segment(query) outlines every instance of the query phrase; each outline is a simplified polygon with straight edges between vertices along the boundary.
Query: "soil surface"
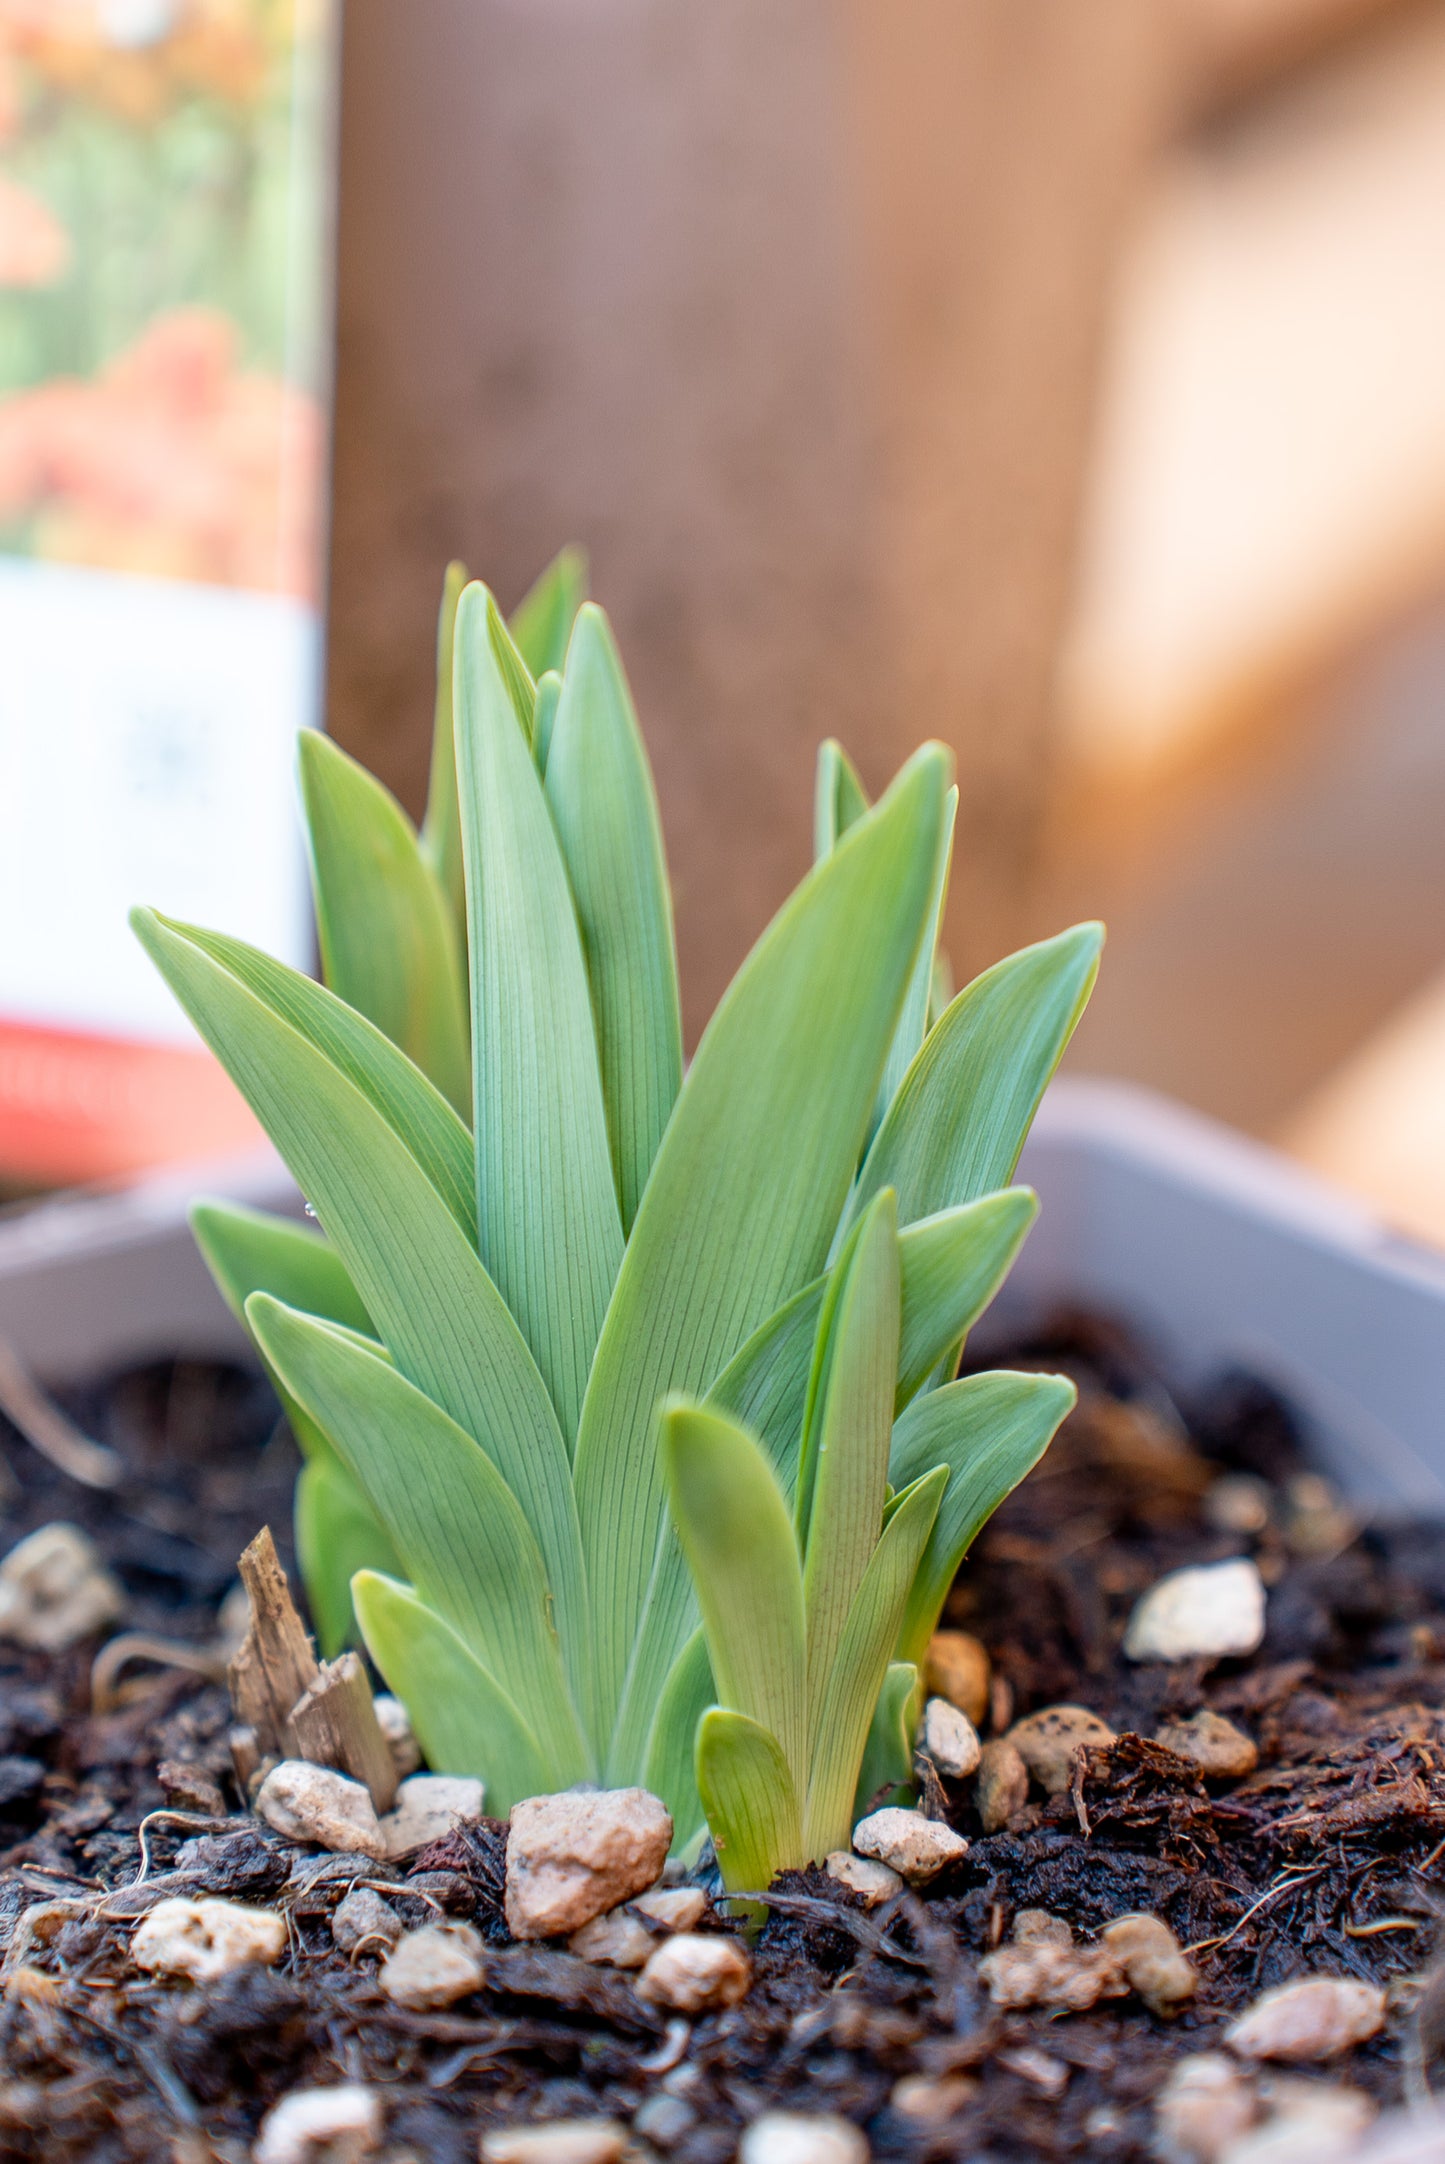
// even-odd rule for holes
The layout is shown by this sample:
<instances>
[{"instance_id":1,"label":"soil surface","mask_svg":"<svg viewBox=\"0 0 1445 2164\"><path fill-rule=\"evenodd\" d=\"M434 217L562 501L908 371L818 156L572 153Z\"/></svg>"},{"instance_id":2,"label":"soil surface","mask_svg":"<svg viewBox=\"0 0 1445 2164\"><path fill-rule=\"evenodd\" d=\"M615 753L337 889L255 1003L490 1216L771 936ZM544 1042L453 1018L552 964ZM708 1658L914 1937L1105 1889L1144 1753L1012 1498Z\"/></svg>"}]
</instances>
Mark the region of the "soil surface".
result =
<instances>
[{"instance_id":1,"label":"soil surface","mask_svg":"<svg viewBox=\"0 0 1445 2164\"><path fill-rule=\"evenodd\" d=\"M626 1977L549 1948L512 1946L500 1914L506 1828L487 1820L393 1868L293 1848L244 1813L229 1771L224 1693L198 1673L137 1659L91 1700L95 1642L57 1659L0 1647L0 1942L8 1947L0 2015L0 2158L243 2161L267 2106L298 2083L362 2077L384 2090L387 2161L475 2159L479 2132L510 2122L605 2114L637 2126L632 2155L725 2164L745 2123L767 2106L842 2113L866 2128L875 2159L1149 2158L1154 2100L1175 2057L1215 2045L1230 2016L1266 1986L1309 1971L1355 1976L1391 1987L1387 2029L1328 2072L1392 2104L1428 2079L1441 2033L1426 1990L1445 1904L1445 1527L1358 1528L1303 1461L1287 1408L1242 1376L1181 1408L1122 1334L1072 1321L1013 1356L1074 1373L1082 1400L1041 1469L994 1519L954 1591L947 1620L982 1637L994 1660L993 1728L1057 1701L1097 1710L1120 1739L1081 1763L1072 1793L1030 1805L1001 1832L983 1837L967 1784L928 1783L928 1801L972 1841L967 1859L926 1890L868 1915L820 1871L780 1880L744 2004L686 2025L643 2005ZM240 1372L194 1365L144 1370L67 1401L69 1411L128 1466L121 1488L99 1495L60 1476L0 1419L5 1486L0 1546L56 1517L86 1526L127 1591L126 1629L206 1648L240 1548L263 1521L285 1537L294 1456L265 1385ZM978 1963L1024 1908L1047 1910L1084 1936L1133 1909L1163 1916L1199 1967L1199 1994L1173 2022L1120 1998L1082 2014L998 2013L979 1982ZM489 1987L442 2016L402 2013L378 1989L375 1955L339 1956L328 1919L357 1874L381 1884L408 1924L444 1914L474 1920L491 1947ZM1168 1568L1253 1554L1270 1589L1265 1645L1248 1661L1134 1667L1119 1650L1132 1602ZM285 1959L202 1988L153 1982L127 1960L134 1921L162 1892L208 1892L283 1909L291 1935ZM1206 1706L1224 1713L1259 1744L1259 1770L1240 1782L1212 1782L1150 1741L1161 1722Z\"/></svg>"}]
</instances>

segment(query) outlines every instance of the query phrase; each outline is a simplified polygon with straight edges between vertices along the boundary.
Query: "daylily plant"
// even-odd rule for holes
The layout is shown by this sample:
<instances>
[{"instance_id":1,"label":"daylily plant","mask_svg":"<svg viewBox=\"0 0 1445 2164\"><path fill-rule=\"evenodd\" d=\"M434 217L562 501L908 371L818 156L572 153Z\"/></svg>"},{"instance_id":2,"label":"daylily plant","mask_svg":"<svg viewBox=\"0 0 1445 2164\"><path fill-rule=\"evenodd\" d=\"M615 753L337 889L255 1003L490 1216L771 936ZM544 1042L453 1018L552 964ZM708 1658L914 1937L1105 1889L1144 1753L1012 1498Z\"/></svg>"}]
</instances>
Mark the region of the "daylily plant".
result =
<instances>
[{"instance_id":1,"label":"daylily plant","mask_svg":"<svg viewBox=\"0 0 1445 2164\"><path fill-rule=\"evenodd\" d=\"M137 932L289 1164L320 1230L212 1202L195 1213L200 1244L273 1374L303 1450L297 1544L323 1643L359 1632L437 1769L482 1775L492 1808L581 1781L645 1785L667 1800L683 1851L710 1827L727 1885L745 1889L846 1841L856 1807L909 1768L918 1665L959 1562L980 1526L1043 1452L1074 1397L1064 1378L997 1371L954 1380L965 1335L1004 1277L1037 1211L1032 1193L1009 1185L1030 1121L1090 993L1103 934L1090 923L1011 956L942 1005L937 951L956 800L947 750L923 746L874 808L837 745L820 755L815 865L740 967L684 1072L671 901L651 774L611 631L565 555L506 626L488 590L452 572L444 601L431 795L420 835L383 788L323 736L301 741L325 987L235 939L137 911Z\"/></svg>"}]
</instances>

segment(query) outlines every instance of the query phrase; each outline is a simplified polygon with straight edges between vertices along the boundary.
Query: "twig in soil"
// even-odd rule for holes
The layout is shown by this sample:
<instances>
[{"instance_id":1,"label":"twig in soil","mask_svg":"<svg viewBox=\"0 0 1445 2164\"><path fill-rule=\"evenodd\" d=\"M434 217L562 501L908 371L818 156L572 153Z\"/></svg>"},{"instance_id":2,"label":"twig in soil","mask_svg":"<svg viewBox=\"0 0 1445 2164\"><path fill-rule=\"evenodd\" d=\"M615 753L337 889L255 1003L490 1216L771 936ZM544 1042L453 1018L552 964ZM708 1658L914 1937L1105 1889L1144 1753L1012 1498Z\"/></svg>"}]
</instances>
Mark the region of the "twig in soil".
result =
<instances>
[{"instance_id":1,"label":"twig in soil","mask_svg":"<svg viewBox=\"0 0 1445 2164\"><path fill-rule=\"evenodd\" d=\"M813 1896L742 1892L725 1896L730 1903L761 1903L781 1913L822 1920L845 1931L869 1951L880 1954L911 1967L926 1970L929 1964L899 1946L853 1908Z\"/></svg>"},{"instance_id":2,"label":"twig in soil","mask_svg":"<svg viewBox=\"0 0 1445 2164\"><path fill-rule=\"evenodd\" d=\"M222 1647L210 1648L141 1632L129 1632L110 1640L97 1655L91 1669L91 1707L98 1716L116 1711L122 1702L118 1687L119 1672L133 1661L144 1660L160 1665L195 1672L211 1682L220 1683L226 1678L226 1653Z\"/></svg>"},{"instance_id":3,"label":"twig in soil","mask_svg":"<svg viewBox=\"0 0 1445 2164\"><path fill-rule=\"evenodd\" d=\"M1400 1931L1416 1931L1423 1927L1421 1920L1403 1917L1388 1917L1361 1924L1346 1923L1341 1927L1345 1936L1355 1940Z\"/></svg>"},{"instance_id":4,"label":"twig in soil","mask_svg":"<svg viewBox=\"0 0 1445 2164\"><path fill-rule=\"evenodd\" d=\"M686 2052L691 2038L691 2024L679 2017L668 2020L662 2042L656 2051L635 2061L636 2070L649 2076L664 2074L679 2064Z\"/></svg>"},{"instance_id":5,"label":"twig in soil","mask_svg":"<svg viewBox=\"0 0 1445 2164\"><path fill-rule=\"evenodd\" d=\"M1321 1865L1278 1881L1245 1910L1225 1935L1190 1944L1182 1950L1187 1955L1216 1949L1228 1943L1253 1916L1276 1898L1305 1884L1330 1867Z\"/></svg>"},{"instance_id":6,"label":"twig in soil","mask_svg":"<svg viewBox=\"0 0 1445 2164\"><path fill-rule=\"evenodd\" d=\"M84 1434L35 1383L9 1343L0 1338L0 1409L26 1441L60 1471L85 1486L102 1490L115 1487L123 1477L123 1464L117 1453Z\"/></svg>"},{"instance_id":7,"label":"twig in soil","mask_svg":"<svg viewBox=\"0 0 1445 2164\"><path fill-rule=\"evenodd\" d=\"M213 1816L182 1812L163 1808L152 1812L142 1819L137 1829L137 1839L140 1855L140 1866L136 1876L123 1891L129 1891L143 1884L149 1874L151 1862L148 1843L148 1832L151 1827L164 1824L173 1826L187 1832L215 1833L218 1822Z\"/></svg>"}]
</instances>

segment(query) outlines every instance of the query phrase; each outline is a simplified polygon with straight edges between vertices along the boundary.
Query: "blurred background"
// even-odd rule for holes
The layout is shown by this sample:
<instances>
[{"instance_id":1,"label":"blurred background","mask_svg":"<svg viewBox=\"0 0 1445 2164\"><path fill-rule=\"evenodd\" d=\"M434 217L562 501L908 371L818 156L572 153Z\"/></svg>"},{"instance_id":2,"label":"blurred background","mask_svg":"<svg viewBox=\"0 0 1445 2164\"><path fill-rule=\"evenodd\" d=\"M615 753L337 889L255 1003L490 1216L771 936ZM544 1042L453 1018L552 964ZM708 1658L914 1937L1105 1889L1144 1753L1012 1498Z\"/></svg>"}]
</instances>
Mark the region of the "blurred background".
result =
<instances>
[{"instance_id":1,"label":"blurred background","mask_svg":"<svg viewBox=\"0 0 1445 2164\"><path fill-rule=\"evenodd\" d=\"M581 541L630 666L664 798L692 1032L808 858L814 745L839 734L876 788L924 734L955 746L963 795L948 938L959 974L1077 915L1109 919L1105 974L1070 1065L1141 1080L1295 1151L1422 1236L1445 1244L1445 16L1443 0L749 0L690 10L657 0L346 0L343 24L318 0L0 0L0 1161L12 1187L101 1176L238 1138L237 1110L123 947L119 899L154 899L302 956L307 938L286 766L295 722L321 719L419 812L424 789L440 569L458 554L513 602L563 541Z\"/></svg>"}]
</instances>

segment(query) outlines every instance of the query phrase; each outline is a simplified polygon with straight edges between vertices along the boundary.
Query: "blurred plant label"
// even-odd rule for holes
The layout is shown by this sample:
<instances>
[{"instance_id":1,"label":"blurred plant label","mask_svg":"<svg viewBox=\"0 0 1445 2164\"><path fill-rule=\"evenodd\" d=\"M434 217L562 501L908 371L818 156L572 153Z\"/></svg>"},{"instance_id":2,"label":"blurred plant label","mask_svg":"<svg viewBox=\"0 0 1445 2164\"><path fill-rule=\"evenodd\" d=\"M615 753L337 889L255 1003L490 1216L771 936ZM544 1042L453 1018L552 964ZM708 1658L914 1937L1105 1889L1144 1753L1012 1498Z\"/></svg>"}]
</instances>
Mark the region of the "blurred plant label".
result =
<instances>
[{"instance_id":1,"label":"blurred plant label","mask_svg":"<svg viewBox=\"0 0 1445 2164\"><path fill-rule=\"evenodd\" d=\"M13 1185L112 1177L162 1161L216 1154L257 1139L249 1114L158 981L125 923L134 901L222 927L304 965L311 943L293 775L295 730L319 720L321 537L327 418L334 0L0 0L0 1181Z\"/></svg>"}]
</instances>

